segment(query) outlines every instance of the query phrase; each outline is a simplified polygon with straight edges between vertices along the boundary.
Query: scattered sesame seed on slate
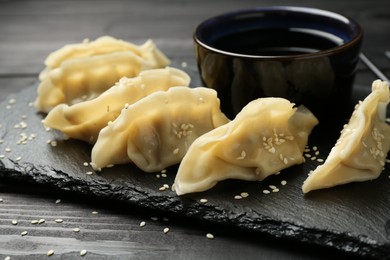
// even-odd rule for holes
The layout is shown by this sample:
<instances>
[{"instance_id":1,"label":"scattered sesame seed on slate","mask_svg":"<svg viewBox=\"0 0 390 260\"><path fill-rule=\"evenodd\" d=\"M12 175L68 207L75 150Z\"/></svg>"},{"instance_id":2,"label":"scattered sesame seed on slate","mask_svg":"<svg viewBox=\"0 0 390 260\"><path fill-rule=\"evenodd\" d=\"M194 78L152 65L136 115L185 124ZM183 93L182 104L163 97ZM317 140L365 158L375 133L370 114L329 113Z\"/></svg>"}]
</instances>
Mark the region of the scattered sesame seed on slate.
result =
<instances>
[{"instance_id":1,"label":"scattered sesame seed on slate","mask_svg":"<svg viewBox=\"0 0 390 260\"><path fill-rule=\"evenodd\" d=\"M238 195L236 195L235 194L234 199L238 200L242 199L242 196Z\"/></svg>"},{"instance_id":2,"label":"scattered sesame seed on slate","mask_svg":"<svg viewBox=\"0 0 390 260\"><path fill-rule=\"evenodd\" d=\"M210 233L207 233L206 236L208 239L214 239L214 235Z\"/></svg>"}]
</instances>

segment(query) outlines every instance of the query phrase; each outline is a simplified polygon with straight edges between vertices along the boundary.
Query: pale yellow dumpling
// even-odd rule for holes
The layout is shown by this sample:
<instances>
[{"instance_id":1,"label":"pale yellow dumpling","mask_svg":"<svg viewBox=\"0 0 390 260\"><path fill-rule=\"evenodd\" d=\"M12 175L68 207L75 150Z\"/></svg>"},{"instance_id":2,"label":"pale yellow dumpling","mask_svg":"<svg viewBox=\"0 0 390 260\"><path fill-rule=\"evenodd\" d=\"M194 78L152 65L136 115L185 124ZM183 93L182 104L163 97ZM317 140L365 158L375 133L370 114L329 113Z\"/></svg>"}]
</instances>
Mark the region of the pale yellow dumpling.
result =
<instances>
[{"instance_id":1,"label":"pale yellow dumpling","mask_svg":"<svg viewBox=\"0 0 390 260\"><path fill-rule=\"evenodd\" d=\"M156 91L163 90L167 90L171 87L183 86L184 87L188 86L190 82L190 78L188 74L178 69L169 67L162 69L154 69L142 71L139 75L133 78L122 78L113 86L94 99L86 101L70 106L63 104L58 105L51 110L43 122L45 126L59 130L69 137L82 140L91 143L95 143L100 130L106 126L109 121L114 121L119 115L124 107L132 104Z\"/></svg>"},{"instance_id":2,"label":"pale yellow dumpling","mask_svg":"<svg viewBox=\"0 0 390 260\"><path fill-rule=\"evenodd\" d=\"M132 162L145 172L158 172L181 161L191 143L201 135L229 121L220 109L220 103L215 90L201 87L195 88L175 87L165 91L158 91L123 109L118 118L100 131L97 141L92 149L91 164L95 169L100 169L111 165L128 163Z\"/></svg>"},{"instance_id":3,"label":"pale yellow dumpling","mask_svg":"<svg viewBox=\"0 0 390 260\"><path fill-rule=\"evenodd\" d=\"M53 58L53 62L57 67L49 68L47 71L40 75L41 81L38 87L38 96L35 102L35 106L39 111L47 113L57 105L64 103L70 105L95 98L110 87L122 77L133 77L139 74L139 72L146 69L159 68L165 67L169 64L169 60L158 50L152 41L147 41L145 45L136 52L132 50L123 50L101 53L97 50L92 52L87 48L71 48L67 51L63 51L66 55L62 56L58 54L58 58ZM77 55L71 55L72 49ZM91 44L89 47L94 48L98 48Z\"/></svg>"},{"instance_id":4,"label":"pale yellow dumpling","mask_svg":"<svg viewBox=\"0 0 390 260\"><path fill-rule=\"evenodd\" d=\"M283 98L261 98L251 102L244 107L234 120L203 135L193 142L181 163L174 184L174 189L178 195L208 190L220 181L228 179L255 180L261 180L290 166L304 162L303 152L308 140L309 135L318 121L312 113L303 106L295 108L294 104Z\"/></svg>"},{"instance_id":5,"label":"pale yellow dumpling","mask_svg":"<svg viewBox=\"0 0 390 260\"><path fill-rule=\"evenodd\" d=\"M352 182L360 182L374 179L379 177L384 167L387 154L390 148L390 126L385 122L387 106L390 100L389 84L383 81L377 80L372 83L372 92L361 102L356 107L347 125L345 125L336 144L332 149L324 164L317 167L309 176L305 181L302 187L304 193L314 190L327 188Z\"/></svg>"},{"instance_id":6,"label":"pale yellow dumpling","mask_svg":"<svg viewBox=\"0 0 390 260\"><path fill-rule=\"evenodd\" d=\"M103 36L98 38L94 41L90 41L86 38L82 43L68 44L57 50L49 54L45 60L46 68L40 73L39 78L41 81L45 78L50 70L59 67L61 63L67 60L84 57L89 57L97 55L105 54L122 51L132 51L138 56L142 57L148 60L163 60L167 59L159 50L149 51L151 45L153 47L153 43L150 39L141 45L136 45L132 43L128 42L109 36ZM150 58L146 55L154 55L156 58Z\"/></svg>"}]
</instances>

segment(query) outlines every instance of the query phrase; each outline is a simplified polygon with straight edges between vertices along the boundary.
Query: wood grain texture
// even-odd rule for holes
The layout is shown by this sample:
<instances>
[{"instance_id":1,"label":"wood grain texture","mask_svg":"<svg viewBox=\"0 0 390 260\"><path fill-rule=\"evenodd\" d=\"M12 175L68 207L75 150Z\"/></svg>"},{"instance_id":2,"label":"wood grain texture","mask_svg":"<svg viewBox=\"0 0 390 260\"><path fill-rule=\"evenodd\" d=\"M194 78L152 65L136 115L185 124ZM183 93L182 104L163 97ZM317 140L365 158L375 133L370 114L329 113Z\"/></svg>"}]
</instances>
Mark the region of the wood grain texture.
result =
<instances>
[{"instance_id":1,"label":"wood grain texture","mask_svg":"<svg viewBox=\"0 0 390 260\"><path fill-rule=\"evenodd\" d=\"M0 197L3 201L0 205L0 258L9 255L13 259L42 259L50 249L55 250L54 259L77 259L82 248L90 250L85 258L92 259L168 259L176 257L180 259L240 259L245 254L246 259L326 259L335 255L347 257L339 252L259 235L255 235L232 228L193 221L155 211L149 211L115 202L64 192L37 185L0 179ZM365 31L364 51L389 75L390 63L383 55L384 50L389 49L390 31L390 3L386 0L367 0L293 1L220 0L212 1L161 0L135 1L116 0L110 1L68 1L62 0L26 1L0 1L0 100L6 100L9 94L18 92L34 83L48 53L68 43L78 42L85 38L93 39L105 34L140 43L151 37L173 61L176 67L184 61L194 67L192 33L196 25L205 18L230 10L255 6L286 5L313 6L339 12L355 19L361 23ZM364 86L368 86L375 77L364 66L360 66L356 81L363 98L365 94ZM44 217L46 223L39 225L31 224L31 220ZM204 237L208 231L217 237L212 241ZM80 226L80 234L70 230L75 226ZM171 229L167 235L161 232L167 225ZM20 233L25 230L30 231L27 236L21 238ZM151 221L150 216L159 216L159 221ZM11 225L12 219L18 219L18 226ZM53 221L59 217L65 221L59 224ZM141 229L138 224L146 220L146 226ZM63 201L59 204L54 203L59 197ZM169 217L169 222L162 221L163 217ZM95 210L100 214L92 215Z\"/></svg>"}]
</instances>

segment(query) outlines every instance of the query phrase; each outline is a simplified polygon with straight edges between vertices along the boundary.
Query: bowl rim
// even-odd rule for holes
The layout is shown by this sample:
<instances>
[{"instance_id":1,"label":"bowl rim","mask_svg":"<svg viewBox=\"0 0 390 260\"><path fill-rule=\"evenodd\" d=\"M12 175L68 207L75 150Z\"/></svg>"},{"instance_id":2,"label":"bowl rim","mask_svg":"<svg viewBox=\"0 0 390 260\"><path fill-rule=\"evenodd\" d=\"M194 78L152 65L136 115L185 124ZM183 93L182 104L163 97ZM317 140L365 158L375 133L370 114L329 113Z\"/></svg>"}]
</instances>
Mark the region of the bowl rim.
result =
<instances>
[{"instance_id":1,"label":"bowl rim","mask_svg":"<svg viewBox=\"0 0 390 260\"><path fill-rule=\"evenodd\" d=\"M363 39L364 32L360 24L353 19L335 12L323 9L310 7L294 6L270 6L268 7L258 7L234 10L210 17L198 24L193 34L193 39L195 43L212 52L233 57L239 58L269 60L279 60L302 59L317 57L321 57L342 52L347 49L361 43ZM262 55L251 55L225 51L211 46L198 38L200 28L213 20L226 18L246 14L261 12L274 12L272 11L298 12L318 15L322 15L326 17L334 18L336 20L343 21L350 26L354 27L356 31L356 35L354 37L340 45L327 49L316 52L310 53L286 55L274 55L270 56Z\"/></svg>"}]
</instances>

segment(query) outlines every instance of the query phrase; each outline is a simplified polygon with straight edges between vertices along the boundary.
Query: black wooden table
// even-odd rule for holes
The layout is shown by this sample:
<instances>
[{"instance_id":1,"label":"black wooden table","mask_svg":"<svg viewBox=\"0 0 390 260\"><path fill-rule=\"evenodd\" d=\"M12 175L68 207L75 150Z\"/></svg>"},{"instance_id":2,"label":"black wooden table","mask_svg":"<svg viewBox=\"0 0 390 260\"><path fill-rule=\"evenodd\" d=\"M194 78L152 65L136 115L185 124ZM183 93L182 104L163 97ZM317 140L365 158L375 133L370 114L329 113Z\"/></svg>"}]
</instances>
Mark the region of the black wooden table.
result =
<instances>
[{"instance_id":1,"label":"black wooden table","mask_svg":"<svg viewBox=\"0 0 390 260\"><path fill-rule=\"evenodd\" d=\"M0 259L45 259L49 254L52 259L142 259L326 259L337 256L349 257L343 253L327 248L309 246L299 243L243 231L236 228L217 225L160 212L147 210L125 203L62 191L55 188L5 178L0 180ZM43 67L43 61L49 53L68 43L79 42L85 38L94 39L103 35L109 35L136 43L141 43L150 38L154 40L159 48L170 58L177 67L195 69L195 64L192 39L192 33L196 25L206 18L226 11L256 6L283 5L310 6L338 12L353 18L361 24L365 31L364 51L385 73L390 74L390 62L383 53L390 48L390 2L386 0L362 0L296 1L217 0L213 1L167 0L128 1L124 0L100 1L47 0L35 1L0 1L0 101L6 100L8 95L19 91L36 83L38 74ZM361 63L355 83L360 86L369 86L376 77ZM206 238L207 233L214 235L214 239Z\"/></svg>"}]
</instances>

